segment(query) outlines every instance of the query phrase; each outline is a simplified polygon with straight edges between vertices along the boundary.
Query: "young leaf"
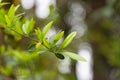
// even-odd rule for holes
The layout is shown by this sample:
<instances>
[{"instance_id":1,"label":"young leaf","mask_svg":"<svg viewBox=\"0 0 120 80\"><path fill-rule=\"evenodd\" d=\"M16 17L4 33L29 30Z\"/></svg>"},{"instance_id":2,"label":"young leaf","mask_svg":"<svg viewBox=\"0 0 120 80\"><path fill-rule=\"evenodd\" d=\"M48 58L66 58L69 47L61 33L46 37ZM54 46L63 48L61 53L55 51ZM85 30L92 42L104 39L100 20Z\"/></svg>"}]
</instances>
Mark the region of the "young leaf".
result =
<instances>
[{"instance_id":1,"label":"young leaf","mask_svg":"<svg viewBox=\"0 0 120 80\"><path fill-rule=\"evenodd\" d=\"M45 38L43 39L43 43L48 49L50 46L50 45L47 39Z\"/></svg>"},{"instance_id":2,"label":"young leaf","mask_svg":"<svg viewBox=\"0 0 120 80\"><path fill-rule=\"evenodd\" d=\"M6 2L4 3L0 3L0 8L5 5L10 4Z\"/></svg>"},{"instance_id":3,"label":"young leaf","mask_svg":"<svg viewBox=\"0 0 120 80\"><path fill-rule=\"evenodd\" d=\"M16 18L21 16L25 14L24 12L19 14L18 14L14 17Z\"/></svg>"},{"instance_id":4,"label":"young leaf","mask_svg":"<svg viewBox=\"0 0 120 80\"><path fill-rule=\"evenodd\" d=\"M36 31L35 32L38 39L42 41L43 37L43 35L40 29L38 28L34 30Z\"/></svg>"},{"instance_id":5,"label":"young leaf","mask_svg":"<svg viewBox=\"0 0 120 80\"><path fill-rule=\"evenodd\" d=\"M23 34L22 28L21 24L22 25L19 21L16 20L15 26L14 29L21 34Z\"/></svg>"},{"instance_id":6,"label":"young leaf","mask_svg":"<svg viewBox=\"0 0 120 80\"><path fill-rule=\"evenodd\" d=\"M4 9L0 9L0 24L3 28L4 27L6 26L6 21L5 17L6 11Z\"/></svg>"},{"instance_id":7,"label":"young leaf","mask_svg":"<svg viewBox=\"0 0 120 80\"><path fill-rule=\"evenodd\" d=\"M23 24L22 29L25 34L28 34L28 30L29 22L27 21Z\"/></svg>"},{"instance_id":8,"label":"young leaf","mask_svg":"<svg viewBox=\"0 0 120 80\"><path fill-rule=\"evenodd\" d=\"M76 34L76 32L73 32L68 35L60 46L60 48L64 48L69 45L75 36Z\"/></svg>"},{"instance_id":9,"label":"young leaf","mask_svg":"<svg viewBox=\"0 0 120 80\"><path fill-rule=\"evenodd\" d=\"M64 31L60 32L58 32L55 36L52 42L52 45L56 44L62 37L64 35Z\"/></svg>"},{"instance_id":10,"label":"young leaf","mask_svg":"<svg viewBox=\"0 0 120 80\"><path fill-rule=\"evenodd\" d=\"M11 26L11 22L8 16L6 15L5 14L5 19L8 26L10 27Z\"/></svg>"},{"instance_id":11,"label":"young leaf","mask_svg":"<svg viewBox=\"0 0 120 80\"><path fill-rule=\"evenodd\" d=\"M43 36L44 38L47 32L48 32L51 27L53 23L53 21L49 22L43 29Z\"/></svg>"},{"instance_id":12,"label":"young leaf","mask_svg":"<svg viewBox=\"0 0 120 80\"><path fill-rule=\"evenodd\" d=\"M17 5L15 8L15 13L17 10L20 6L21 5Z\"/></svg>"},{"instance_id":13,"label":"young leaf","mask_svg":"<svg viewBox=\"0 0 120 80\"><path fill-rule=\"evenodd\" d=\"M37 44L36 42L36 49L38 49L40 47L41 43L42 42L38 42Z\"/></svg>"},{"instance_id":14,"label":"young leaf","mask_svg":"<svg viewBox=\"0 0 120 80\"><path fill-rule=\"evenodd\" d=\"M60 59L64 59L65 58L62 54L56 53L55 56Z\"/></svg>"},{"instance_id":15,"label":"young leaf","mask_svg":"<svg viewBox=\"0 0 120 80\"><path fill-rule=\"evenodd\" d=\"M20 6L21 5L17 5L16 7L13 5L12 5L9 10L8 13L8 15L11 21L14 19L15 15L15 13Z\"/></svg>"},{"instance_id":16,"label":"young leaf","mask_svg":"<svg viewBox=\"0 0 120 80\"><path fill-rule=\"evenodd\" d=\"M23 24L22 29L25 34L29 35L29 34L33 29L35 23L33 19L29 20L31 21L27 21Z\"/></svg>"},{"instance_id":17,"label":"young leaf","mask_svg":"<svg viewBox=\"0 0 120 80\"><path fill-rule=\"evenodd\" d=\"M28 34L33 30L35 22L33 18L29 21L28 30Z\"/></svg>"},{"instance_id":18,"label":"young leaf","mask_svg":"<svg viewBox=\"0 0 120 80\"><path fill-rule=\"evenodd\" d=\"M8 15L9 16L11 23L15 15L15 6L13 5L11 5L10 10L9 8Z\"/></svg>"},{"instance_id":19,"label":"young leaf","mask_svg":"<svg viewBox=\"0 0 120 80\"><path fill-rule=\"evenodd\" d=\"M75 60L86 61L84 58L74 53L70 52L62 52L61 54L65 55Z\"/></svg>"}]
</instances>

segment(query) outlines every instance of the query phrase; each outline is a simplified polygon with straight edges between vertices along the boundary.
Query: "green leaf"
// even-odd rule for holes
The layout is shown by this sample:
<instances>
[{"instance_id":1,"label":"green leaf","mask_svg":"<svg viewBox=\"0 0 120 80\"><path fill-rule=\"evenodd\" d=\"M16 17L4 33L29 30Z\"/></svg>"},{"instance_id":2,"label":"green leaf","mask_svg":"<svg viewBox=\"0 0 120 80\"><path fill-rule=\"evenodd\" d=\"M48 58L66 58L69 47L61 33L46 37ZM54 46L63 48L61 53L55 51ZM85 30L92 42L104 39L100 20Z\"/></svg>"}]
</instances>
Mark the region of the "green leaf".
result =
<instances>
[{"instance_id":1,"label":"green leaf","mask_svg":"<svg viewBox=\"0 0 120 80\"><path fill-rule=\"evenodd\" d=\"M30 21L27 21L23 24L22 29L25 34L29 35L29 34L33 29L35 22L32 18Z\"/></svg>"},{"instance_id":2,"label":"green leaf","mask_svg":"<svg viewBox=\"0 0 120 80\"><path fill-rule=\"evenodd\" d=\"M24 12L19 14L18 14L14 17L16 18L21 16L25 14Z\"/></svg>"},{"instance_id":3,"label":"green leaf","mask_svg":"<svg viewBox=\"0 0 120 80\"><path fill-rule=\"evenodd\" d=\"M64 55L57 53L56 52L55 56L60 59L64 59L65 58Z\"/></svg>"},{"instance_id":4,"label":"green leaf","mask_svg":"<svg viewBox=\"0 0 120 80\"><path fill-rule=\"evenodd\" d=\"M3 7L5 5L10 4L7 2L3 3L0 3L0 7Z\"/></svg>"},{"instance_id":5,"label":"green leaf","mask_svg":"<svg viewBox=\"0 0 120 80\"><path fill-rule=\"evenodd\" d=\"M76 32L73 32L68 35L60 46L60 48L64 48L68 46L71 42L75 36L76 34Z\"/></svg>"},{"instance_id":6,"label":"green leaf","mask_svg":"<svg viewBox=\"0 0 120 80\"><path fill-rule=\"evenodd\" d=\"M41 46L41 42L37 42L39 43L36 43L36 49L37 49Z\"/></svg>"},{"instance_id":7,"label":"green leaf","mask_svg":"<svg viewBox=\"0 0 120 80\"><path fill-rule=\"evenodd\" d=\"M12 22L15 16L15 13L20 6L21 5L17 5L16 7L13 5L11 5L10 10L9 8L8 15L9 17L11 22Z\"/></svg>"},{"instance_id":8,"label":"green leaf","mask_svg":"<svg viewBox=\"0 0 120 80\"><path fill-rule=\"evenodd\" d=\"M11 22L8 16L6 15L5 14L5 19L8 26L10 27L11 26Z\"/></svg>"},{"instance_id":9,"label":"green leaf","mask_svg":"<svg viewBox=\"0 0 120 80\"><path fill-rule=\"evenodd\" d=\"M15 24L15 23L17 19L16 18L18 17L15 17L15 13L16 11L19 7L19 5L15 7L16 6L12 5L11 6L9 10L7 15L5 15L5 17L7 24L9 27Z\"/></svg>"},{"instance_id":10,"label":"green leaf","mask_svg":"<svg viewBox=\"0 0 120 80\"><path fill-rule=\"evenodd\" d=\"M14 19L15 13L15 6L13 5L11 5L10 10L9 8L8 15L9 16L11 23L13 19Z\"/></svg>"},{"instance_id":11,"label":"green leaf","mask_svg":"<svg viewBox=\"0 0 120 80\"><path fill-rule=\"evenodd\" d=\"M42 41L43 39L43 35L40 29L41 28L37 28L36 30L35 28L35 32L38 39Z\"/></svg>"},{"instance_id":12,"label":"green leaf","mask_svg":"<svg viewBox=\"0 0 120 80\"><path fill-rule=\"evenodd\" d=\"M86 61L84 58L74 53L70 52L62 52L61 54L65 55L75 60Z\"/></svg>"},{"instance_id":13,"label":"green leaf","mask_svg":"<svg viewBox=\"0 0 120 80\"><path fill-rule=\"evenodd\" d=\"M23 34L22 28L21 24L22 25L18 20L15 24L15 25L14 29L21 34Z\"/></svg>"},{"instance_id":14,"label":"green leaf","mask_svg":"<svg viewBox=\"0 0 120 80\"><path fill-rule=\"evenodd\" d=\"M43 43L48 49L50 46L50 45L47 39L45 38L43 39Z\"/></svg>"},{"instance_id":15,"label":"green leaf","mask_svg":"<svg viewBox=\"0 0 120 80\"><path fill-rule=\"evenodd\" d=\"M0 24L3 28L4 27L6 26L6 21L5 17L6 11L4 9L0 9Z\"/></svg>"},{"instance_id":16,"label":"green leaf","mask_svg":"<svg viewBox=\"0 0 120 80\"><path fill-rule=\"evenodd\" d=\"M64 31L60 32L58 32L55 36L52 42L52 45L56 44L62 37L64 35Z\"/></svg>"},{"instance_id":17,"label":"green leaf","mask_svg":"<svg viewBox=\"0 0 120 80\"><path fill-rule=\"evenodd\" d=\"M40 50L36 52L39 54L41 54L49 52L47 51L49 50L45 48L40 48L42 49L38 49Z\"/></svg>"},{"instance_id":18,"label":"green leaf","mask_svg":"<svg viewBox=\"0 0 120 80\"><path fill-rule=\"evenodd\" d=\"M51 27L53 23L53 21L49 22L43 29L43 36L44 38L47 32L48 32Z\"/></svg>"},{"instance_id":19,"label":"green leaf","mask_svg":"<svg viewBox=\"0 0 120 80\"><path fill-rule=\"evenodd\" d=\"M31 44L28 48L28 52L29 50L30 52L35 50L36 48L36 44L35 43Z\"/></svg>"},{"instance_id":20,"label":"green leaf","mask_svg":"<svg viewBox=\"0 0 120 80\"><path fill-rule=\"evenodd\" d=\"M22 29L25 34L28 34L28 30L29 22L27 21L23 24Z\"/></svg>"},{"instance_id":21,"label":"green leaf","mask_svg":"<svg viewBox=\"0 0 120 80\"><path fill-rule=\"evenodd\" d=\"M29 27L28 25L29 29L28 27L28 33L29 33L33 30L35 22L33 18L32 18L29 23Z\"/></svg>"},{"instance_id":22,"label":"green leaf","mask_svg":"<svg viewBox=\"0 0 120 80\"><path fill-rule=\"evenodd\" d=\"M21 5L17 5L15 8L15 13L17 11L20 6Z\"/></svg>"}]
</instances>

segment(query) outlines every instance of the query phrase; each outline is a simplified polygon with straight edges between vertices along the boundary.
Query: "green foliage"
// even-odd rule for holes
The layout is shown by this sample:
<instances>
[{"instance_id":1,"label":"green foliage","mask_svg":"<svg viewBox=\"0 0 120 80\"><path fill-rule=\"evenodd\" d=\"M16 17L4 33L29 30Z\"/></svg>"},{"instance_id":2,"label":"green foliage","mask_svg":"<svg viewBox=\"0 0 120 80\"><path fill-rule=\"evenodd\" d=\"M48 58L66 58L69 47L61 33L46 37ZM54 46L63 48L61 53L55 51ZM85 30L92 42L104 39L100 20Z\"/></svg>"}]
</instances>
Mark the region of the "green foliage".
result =
<instances>
[{"instance_id":1,"label":"green foliage","mask_svg":"<svg viewBox=\"0 0 120 80\"><path fill-rule=\"evenodd\" d=\"M73 32L67 36L63 42L60 47L63 48L67 47L71 42L75 36L76 34L76 32Z\"/></svg>"},{"instance_id":2,"label":"green foliage","mask_svg":"<svg viewBox=\"0 0 120 80\"><path fill-rule=\"evenodd\" d=\"M73 32L69 34L61 44L57 44L58 41L63 38L64 32L65 31L60 31L56 34L52 40L49 40L49 37L46 37L46 35L51 28L53 24L53 21L49 22L43 29L44 30L40 30L40 28L36 27L38 28L34 29L35 25L35 22L33 18L29 20L21 17L25 13L16 14L17 9L18 11L19 5L17 6L11 5L11 6L8 11L3 9L0 9L0 19L4 19L2 20L4 21L0 20L0 23L4 29L4 33L10 35L14 37L14 39L10 39L10 40L14 40L14 45L10 45L10 46L8 45L13 43L10 43L6 46L0 46L0 56L1 54L4 58L5 56L5 61L7 61L5 65L6 65L5 69L4 66L0 66L0 71L2 74L9 75L13 73L14 68L17 70L25 70L26 75L28 75L29 71L25 68L27 63L27 67L31 69L29 70L36 69L37 69L35 65L38 62L34 63L35 59L37 61L39 61L40 56L44 56L39 54L49 53L49 56L53 54L58 58L63 60L65 57L66 56L67 56L75 60L85 61L85 59L80 56L77 55L71 52L66 52L64 48L65 48L71 43L74 38L76 34L76 32ZM24 46L19 46L18 43L15 43L16 40L16 42L22 40L23 36L24 37L30 40L29 46L27 49L23 49ZM31 37L31 31L34 35L34 37ZM2 6L6 4L4 4L0 3ZM17 47L15 46L16 44L17 46ZM7 41L6 42L7 44ZM46 65L46 62L45 63ZM32 63L34 64L31 64ZM37 70L36 71L37 73Z\"/></svg>"},{"instance_id":3,"label":"green foliage","mask_svg":"<svg viewBox=\"0 0 120 80\"><path fill-rule=\"evenodd\" d=\"M59 45L56 44L62 37L64 33L64 31L60 32L58 32L54 38L50 43L45 36L49 30L53 23L54 22L49 22L44 28L42 32L41 32L39 28L35 30L37 38L39 38L37 39L41 41L36 44L37 48L41 49L40 50L42 49L38 47L40 47L40 45L42 45L47 49L49 50L47 51L54 53L56 56L57 57L60 59L64 59L64 54L57 53L63 51L63 49L69 45L75 36L76 34L76 32L73 32L68 35L63 42ZM72 59L85 61L86 60L81 57L77 55L75 55L71 57L72 56L69 56L73 54L71 52L70 55L66 55L68 56L72 58ZM53 47L57 47L57 49L55 48ZM52 48L52 52L51 50Z\"/></svg>"},{"instance_id":4,"label":"green foliage","mask_svg":"<svg viewBox=\"0 0 120 80\"><path fill-rule=\"evenodd\" d=\"M51 27L53 23L53 21L50 22L44 27L43 32L43 39Z\"/></svg>"},{"instance_id":5,"label":"green foliage","mask_svg":"<svg viewBox=\"0 0 120 80\"><path fill-rule=\"evenodd\" d=\"M5 19L7 24L9 25L7 26L11 26L11 22L8 16L6 15L5 14Z\"/></svg>"},{"instance_id":6,"label":"green foliage","mask_svg":"<svg viewBox=\"0 0 120 80\"><path fill-rule=\"evenodd\" d=\"M38 28L36 30L35 28L35 32L37 37L41 42L43 38L43 35L40 29Z\"/></svg>"},{"instance_id":7,"label":"green foliage","mask_svg":"<svg viewBox=\"0 0 120 80\"><path fill-rule=\"evenodd\" d=\"M0 8L5 5L10 4L6 2L7 3L2 2L2 0L0 0Z\"/></svg>"},{"instance_id":8,"label":"green foliage","mask_svg":"<svg viewBox=\"0 0 120 80\"><path fill-rule=\"evenodd\" d=\"M75 36L76 34L76 32L73 32L68 35L62 43L58 45L59 44L56 44L62 37L64 33L64 31L60 32L58 32L52 41L49 41L47 37L46 36L47 33L50 29L53 24L53 21L49 22L43 29L42 32L39 28L35 29L35 32L37 37L36 41L34 38L30 38L30 32L32 32L34 28L35 22L33 19L29 20L24 20L26 21L22 24L23 23L20 23L21 14L15 15L16 12L19 7L19 5L15 7L16 6L12 5L9 10L7 14L5 16L6 27L4 28L9 29L11 30L9 31L13 31L13 34L17 33L18 34L21 36L23 36L27 37L32 40L35 41L35 44L31 45L30 43L31 46L29 47L29 51L37 52L37 53L41 50L45 50L47 51L43 53L45 53L50 52L55 54L56 56L57 57L61 59L64 59L64 56L61 54L59 53L58 55L58 52L62 52L64 48L68 46L71 42ZM82 60L78 58L80 57L76 55L75 55L71 57L72 56L69 56L73 53L69 53L71 54L66 56L68 56L76 60ZM53 48L56 46L58 48Z\"/></svg>"},{"instance_id":9,"label":"green foliage","mask_svg":"<svg viewBox=\"0 0 120 80\"><path fill-rule=\"evenodd\" d=\"M64 35L64 31L60 32L58 32L55 36L52 42L52 45L56 45L56 44L62 37Z\"/></svg>"},{"instance_id":10,"label":"green foliage","mask_svg":"<svg viewBox=\"0 0 120 80\"><path fill-rule=\"evenodd\" d=\"M0 9L0 25L5 26L5 21L4 14L6 14L6 11L4 9Z\"/></svg>"},{"instance_id":11,"label":"green foliage","mask_svg":"<svg viewBox=\"0 0 120 80\"><path fill-rule=\"evenodd\" d=\"M0 69L1 73L2 73L8 76L12 73L12 70L10 66L4 67L0 66Z\"/></svg>"},{"instance_id":12,"label":"green foliage","mask_svg":"<svg viewBox=\"0 0 120 80\"><path fill-rule=\"evenodd\" d=\"M75 60L86 61L83 57L77 55L77 54L70 52L62 52L62 54L63 54L70 57L71 58Z\"/></svg>"},{"instance_id":13,"label":"green foliage","mask_svg":"<svg viewBox=\"0 0 120 80\"><path fill-rule=\"evenodd\" d=\"M35 23L33 19L29 20L31 21L25 20L27 21L23 24L22 29L24 33L25 34L29 35L32 30L33 30L34 26Z\"/></svg>"},{"instance_id":14,"label":"green foliage","mask_svg":"<svg viewBox=\"0 0 120 80\"><path fill-rule=\"evenodd\" d=\"M19 5L15 7L16 6L12 5L9 10L7 14L5 16L6 23L8 27L10 27L14 26L13 22L16 22L13 20L16 20L15 17L17 18L15 14L15 13L19 7Z\"/></svg>"}]
</instances>

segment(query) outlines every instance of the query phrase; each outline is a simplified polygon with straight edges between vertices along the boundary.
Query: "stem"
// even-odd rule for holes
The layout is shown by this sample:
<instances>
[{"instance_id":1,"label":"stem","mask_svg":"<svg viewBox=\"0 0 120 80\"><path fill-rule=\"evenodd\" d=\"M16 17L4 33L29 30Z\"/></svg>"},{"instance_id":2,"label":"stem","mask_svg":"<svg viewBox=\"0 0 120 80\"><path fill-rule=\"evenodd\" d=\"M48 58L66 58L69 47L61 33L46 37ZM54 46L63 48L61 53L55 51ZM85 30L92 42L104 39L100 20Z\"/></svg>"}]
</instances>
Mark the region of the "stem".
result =
<instances>
[{"instance_id":1,"label":"stem","mask_svg":"<svg viewBox=\"0 0 120 80\"><path fill-rule=\"evenodd\" d=\"M28 36L22 34L13 29L9 27L8 28L13 31L22 36L27 38L36 42L36 43L39 42L46 48L49 49L43 42L36 39L34 39ZM52 51L51 51L49 52L56 53Z\"/></svg>"},{"instance_id":2,"label":"stem","mask_svg":"<svg viewBox=\"0 0 120 80\"><path fill-rule=\"evenodd\" d=\"M12 28L11 28L8 26L9 29L13 31L22 36L34 41L37 43L38 42L40 42L45 48L50 49L42 42L44 41L40 41L36 39L34 39L28 36L22 34L18 32ZM14 19L11 21L11 25L13 23ZM54 51L50 51L50 52L55 53ZM13 26L14 26L14 25L13 24Z\"/></svg>"},{"instance_id":3,"label":"stem","mask_svg":"<svg viewBox=\"0 0 120 80\"><path fill-rule=\"evenodd\" d=\"M36 42L38 42L40 41L27 36L22 34L11 28L8 28L11 30L22 36L27 38Z\"/></svg>"}]
</instances>

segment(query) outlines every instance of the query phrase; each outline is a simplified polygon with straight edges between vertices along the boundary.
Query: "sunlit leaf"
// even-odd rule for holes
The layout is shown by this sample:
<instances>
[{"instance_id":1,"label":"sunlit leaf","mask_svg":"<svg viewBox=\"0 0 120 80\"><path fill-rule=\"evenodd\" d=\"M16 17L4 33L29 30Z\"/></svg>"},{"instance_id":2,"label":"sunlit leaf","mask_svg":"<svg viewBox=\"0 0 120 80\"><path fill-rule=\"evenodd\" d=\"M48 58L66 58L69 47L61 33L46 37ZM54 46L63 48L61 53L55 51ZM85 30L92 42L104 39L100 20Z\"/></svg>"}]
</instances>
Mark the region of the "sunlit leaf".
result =
<instances>
[{"instance_id":1,"label":"sunlit leaf","mask_svg":"<svg viewBox=\"0 0 120 80\"><path fill-rule=\"evenodd\" d=\"M86 61L85 58L82 57L74 53L70 52L62 52L61 54L65 55L75 60Z\"/></svg>"},{"instance_id":2,"label":"sunlit leaf","mask_svg":"<svg viewBox=\"0 0 120 80\"><path fill-rule=\"evenodd\" d=\"M43 39L43 43L48 49L50 46L50 45L47 39L45 38Z\"/></svg>"},{"instance_id":3,"label":"sunlit leaf","mask_svg":"<svg viewBox=\"0 0 120 80\"><path fill-rule=\"evenodd\" d=\"M41 42L37 42L39 43L36 43L36 49L37 49L41 46Z\"/></svg>"},{"instance_id":4,"label":"sunlit leaf","mask_svg":"<svg viewBox=\"0 0 120 80\"><path fill-rule=\"evenodd\" d=\"M64 48L69 45L75 36L76 34L76 32L73 32L68 35L60 46L60 48Z\"/></svg>"},{"instance_id":5,"label":"sunlit leaf","mask_svg":"<svg viewBox=\"0 0 120 80\"><path fill-rule=\"evenodd\" d=\"M64 35L64 31L60 32L58 32L55 36L52 42L52 45L56 44L62 37Z\"/></svg>"},{"instance_id":6,"label":"sunlit leaf","mask_svg":"<svg viewBox=\"0 0 120 80\"><path fill-rule=\"evenodd\" d=\"M33 30L35 22L33 18L32 18L29 23L28 28L28 34Z\"/></svg>"},{"instance_id":7,"label":"sunlit leaf","mask_svg":"<svg viewBox=\"0 0 120 80\"><path fill-rule=\"evenodd\" d=\"M14 29L21 34L23 34L22 27L20 22L16 22L16 27L15 25Z\"/></svg>"},{"instance_id":8,"label":"sunlit leaf","mask_svg":"<svg viewBox=\"0 0 120 80\"><path fill-rule=\"evenodd\" d=\"M28 34L28 30L29 22L27 21L23 24L22 29L25 34Z\"/></svg>"},{"instance_id":9,"label":"sunlit leaf","mask_svg":"<svg viewBox=\"0 0 120 80\"><path fill-rule=\"evenodd\" d=\"M0 9L0 26L1 24L3 28L4 27L6 26L6 22L5 15L6 11L4 9Z\"/></svg>"},{"instance_id":10,"label":"sunlit leaf","mask_svg":"<svg viewBox=\"0 0 120 80\"><path fill-rule=\"evenodd\" d=\"M15 13L17 11L20 6L21 5L17 5L15 8Z\"/></svg>"},{"instance_id":11,"label":"sunlit leaf","mask_svg":"<svg viewBox=\"0 0 120 80\"><path fill-rule=\"evenodd\" d=\"M35 22L32 18L30 21L27 21L23 24L22 29L25 34L29 35L29 33L33 30Z\"/></svg>"},{"instance_id":12,"label":"sunlit leaf","mask_svg":"<svg viewBox=\"0 0 120 80\"><path fill-rule=\"evenodd\" d=\"M3 7L5 5L10 4L7 2L3 3L0 3L0 7Z\"/></svg>"},{"instance_id":13,"label":"sunlit leaf","mask_svg":"<svg viewBox=\"0 0 120 80\"><path fill-rule=\"evenodd\" d=\"M48 32L51 27L53 23L53 21L49 22L43 29L43 35L45 38L46 33Z\"/></svg>"},{"instance_id":14,"label":"sunlit leaf","mask_svg":"<svg viewBox=\"0 0 120 80\"><path fill-rule=\"evenodd\" d=\"M11 21L14 19L15 15L15 13L20 6L21 5L17 5L16 7L13 5L12 4L8 12L8 15Z\"/></svg>"},{"instance_id":15,"label":"sunlit leaf","mask_svg":"<svg viewBox=\"0 0 120 80\"><path fill-rule=\"evenodd\" d=\"M11 22L8 16L6 15L5 14L5 19L8 26L10 27L11 26Z\"/></svg>"},{"instance_id":16,"label":"sunlit leaf","mask_svg":"<svg viewBox=\"0 0 120 80\"><path fill-rule=\"evenodd\" d=\"M15 6L13 5L12 4L8 12L8 16L9 16L11 22L14 18L15 14Z\"/></svg>"},{"instance_id":17,"label":"sunlit leaf","mask_svg":"<svg viewBox=\"0 0 120 80\"><path fill-rule=\"evenodd\" d=\"M25 14L26 13L21 13L19 14L18 14L14 17L19 17Z\"/></svg>"},{"instance_id":18,"label":"sunlit leaf","mask_svg":"<svg viewBox=\"0 0 120 80\"><path fill-rule=\"evenodd\" d=\"M34 30L36 31L35 32L38 39L42 41L43 37L43 35L40 29L38 28Z\"/></svg>"}]
</instances>

